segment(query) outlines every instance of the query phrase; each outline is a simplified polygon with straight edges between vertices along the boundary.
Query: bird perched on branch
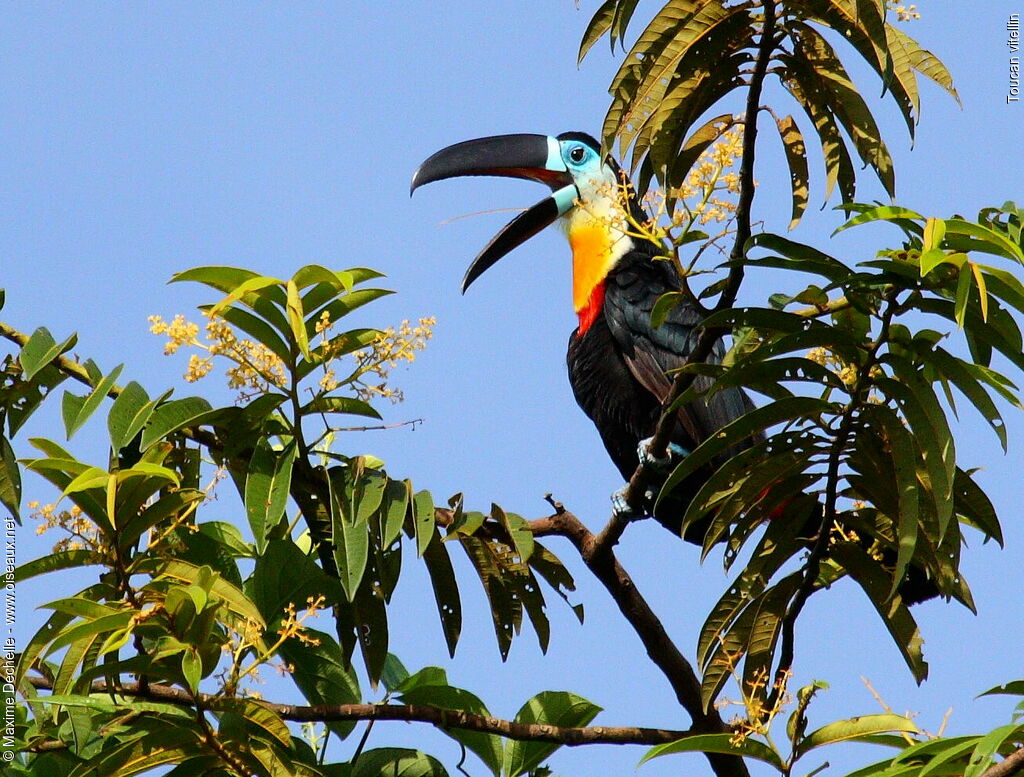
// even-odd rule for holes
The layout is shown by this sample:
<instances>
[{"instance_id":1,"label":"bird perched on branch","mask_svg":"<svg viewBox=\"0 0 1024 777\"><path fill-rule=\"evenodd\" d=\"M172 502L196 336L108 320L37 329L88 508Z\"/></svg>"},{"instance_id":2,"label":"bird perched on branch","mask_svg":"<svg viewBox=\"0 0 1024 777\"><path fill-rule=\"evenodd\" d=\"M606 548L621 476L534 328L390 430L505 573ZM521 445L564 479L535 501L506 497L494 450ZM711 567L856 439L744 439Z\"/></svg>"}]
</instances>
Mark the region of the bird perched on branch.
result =
<instances>
[{"instance_id":1,"label":"bird perched on branch","mask_svg":"<svg viewBox=\"0 0 1024 777\"><path fill-rule=\"evenodd\" d=\"M613 462L627 482L637 467L639 455L651 467L664 469L754 406L741 389L730 388L686 404L676 414L667 458L656 460L647 448L672 385L671 371L683 365L694 346L701 315L685 302L672 309L661 326L653 327L650 314L661 295L682 289L680 275L660 244L639 234L634 227L647 219L624 173L611 158L602 155L599 142L585 133L571 132L554 137L530 134L506 135L472 140L447 147L428 158L414 174L411 190L435 181L460 176L488 175L528 179L548 185L553 193L509 222L473 260L463 279L463 291L498 260L550 224L562 218L572 253L573 303L579 326L570 334L567 358L569 378L577 403L593 421ZM693 474L674 491L672 499L654 517L678 535L685 507L713 468ZM686 539L701 544L706 526L696 525L687 530ZM616 492L616 509L629 513L621 492ZM724 351L719 344L709 360L720 361ZM707 388L708 378L697 378L697 391Z\"/></svg>"},{"instance_id":2,"label":"bird perched on branch","mask_svg":"<svg viewBox=\"0 0 1024 777\"><path fill-rule=\"evenodd\" d=\"M503 135L472 140L446 147L426 159L413 176L411 191L427 183L460 176L500 176L533 180L547 185L553 193L516 217L504 227L472 261L462 282L463 291L502 257L555 221L563 220L572 255L572 295L579 326L570 334L567 357L569 378L577 402L594 423L613 462L628 482L640 462L661 473L754 407L744 390L732 386L704 396L712 381L704 376L694 379L696 397L675 411L667 456L657 460L648 449L677 369L684 365L696 342L701 313L685 293L659 326L651 324L655 303L667 292L679 292L685 287L674 262L666 260L665 248L638 228L647 218L627 177L611 157L602 155L599 142L585 133L569 132L556 137L534 134ZM648 494L640 515L624 501L625 488L612 496L616 512L634 519L649 511L667 529L700 546L722 539L723 526L710 533L713 512L683 527L683 515L700 488L725 460L760 441L760 435L740 441L689 475L655 505L653 491ZM808 547L823 528L823 507L809 494L780 494L762 509L763 517L789 520ZM932 598L939 592L927 573L912 563L899 589L907 604ZM725 351L719 342L708 357L708 363L721 363ZM891 564L896 558L893 550L882 552L881 564Z\"/></svg>"}]
</instances>

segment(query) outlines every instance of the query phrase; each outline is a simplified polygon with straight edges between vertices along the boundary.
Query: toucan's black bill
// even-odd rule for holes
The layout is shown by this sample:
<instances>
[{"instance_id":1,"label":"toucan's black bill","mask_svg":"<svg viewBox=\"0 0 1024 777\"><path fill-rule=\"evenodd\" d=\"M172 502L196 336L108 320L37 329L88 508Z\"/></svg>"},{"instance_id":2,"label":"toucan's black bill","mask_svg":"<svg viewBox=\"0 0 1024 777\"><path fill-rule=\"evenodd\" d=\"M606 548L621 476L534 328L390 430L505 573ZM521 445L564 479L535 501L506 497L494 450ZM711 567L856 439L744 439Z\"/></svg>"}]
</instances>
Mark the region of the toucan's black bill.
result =
<instances>
[{"instance_id":1,"label":"toucan's black bill","mask_svg":"<svg viewBox=\"0 0 1024 777\"><path fill-rule=\"evenodd\" d=\"M495 176L523 178L548 183L554 190L571 182L558 152L557 140L538 134L511 134L481 138L458 143L440 150L424 161L414 175L410 189L410 195L417 188L425 184L454 177L469 176Z\"/></svg>"},{"instance_id":2,"label":"toucan's black bill","mask_svg":"<svg viewBox=\"0 0 1024 777\"><path fill-rule=\"evenodd\" d=\"M476 257L466 272L462 286L463 293L472 282L502 257L552 223L572 207L578 193L561 155L558 139L532 133L488 137L455 144L437 152L425 160L413 176L410 194L424 184L459 176L496 176L520 178L538 181L549 186L554 194L519 215L505 226Z\"/></svg>"},{"instance_id":3,"label":"toucan's black bill","mask_svg":"<svg viewBox=\"0 0 1024 777\"><path fill-rule=\"evenodd\" d=\"M474 281L501 258L554 222L560 215L558 206L554 197L547 197L516 217L498 232L473 261L467 270L460 289L464 293Z\"/></svg>"}]
</instances>

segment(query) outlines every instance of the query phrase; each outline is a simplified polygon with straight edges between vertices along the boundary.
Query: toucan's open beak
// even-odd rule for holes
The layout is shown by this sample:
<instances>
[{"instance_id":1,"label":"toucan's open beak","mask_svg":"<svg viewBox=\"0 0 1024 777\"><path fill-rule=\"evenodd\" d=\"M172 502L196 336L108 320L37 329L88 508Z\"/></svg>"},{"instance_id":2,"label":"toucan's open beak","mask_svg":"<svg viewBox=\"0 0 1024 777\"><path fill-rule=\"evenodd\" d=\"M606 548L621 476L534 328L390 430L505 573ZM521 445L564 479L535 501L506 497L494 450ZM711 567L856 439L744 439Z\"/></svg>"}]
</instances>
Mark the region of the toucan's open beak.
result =
<instances>
[{"instance_id":1,"label":"toucan's open beak","mask_svg":"<svg viewBox=\"0 0 1024 777\"><path fill-rule=\"evenodd\" d=\"M503 228L473 260L463 279L462 291L502 257L573 208L578 192L562 158L558 141L552 137L534 134L514 134L488 137L455 144L437 152L423 162L413 177L410 192L427 183L459 176L496 176L520 178L538 181L549 186L553 194L520 214Z\"/></svg>"}]
</instances>

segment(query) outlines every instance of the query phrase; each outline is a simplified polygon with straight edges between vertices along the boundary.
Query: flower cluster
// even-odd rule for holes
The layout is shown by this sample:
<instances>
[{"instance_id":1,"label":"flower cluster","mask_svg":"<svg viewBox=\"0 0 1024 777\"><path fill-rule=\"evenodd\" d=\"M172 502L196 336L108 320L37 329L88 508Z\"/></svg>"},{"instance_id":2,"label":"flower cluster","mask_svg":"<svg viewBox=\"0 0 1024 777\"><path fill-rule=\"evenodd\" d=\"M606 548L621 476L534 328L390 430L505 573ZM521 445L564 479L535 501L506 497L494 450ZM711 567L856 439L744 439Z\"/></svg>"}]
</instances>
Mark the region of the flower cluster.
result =
<instances>
[{"instance_id":1,"label":"flower cluster","mask_svg":"<svg viewBox=\"0 0 1024 777\"><path fill-rule=\"evenodd\" d=\"M367 401L375 397L385 397L396 403L403 399L401 391L387 384L390 370L402 363L410 363L415 360L417 352L426 348L427 342L432 336L436 318L420 318L418 325L414 326L406 319L397 328L390 327L380 333L367 349L356 351L353 355L358 363L352 381L358 396Z\"/></svg>"},{"instance_id":2,"label":"flower cluster","mask_svg":"<svg viewBox=\"0 0 1024 777\"><path fill-rule=\"evenodd\" d=\"M284 389L289 384L283 360L263 344L249 339L239 339L231 326L219 316L210 316L205 328L205 343L198 339L199 326L178 315L168 324L160 315L149 316L150 330L153 334L164 334L169 338L164 350L165 354L173 354L184 344L205 351L207 355L191 354L184 377L187 382L195 382L206 376L212 370L214 357L222 355L234 364L226 370L229 388L238 389L243 399L251 394L265 393L272 386Z\"/></svg>"},{"instance_id":3,"label":"flower cluster","mask_svg":"<svg viewBox=\"0 0 1024 777\"><path fill-rule=\"evenodd\" d=\"M57 511L55 504L40 505L38 501L28 502L28 507L33 511L29 517L41 521L35 532L41 535L54 528L58 528L70 535L57 541L52 551L56 553L73 550L83 550L100 551L102 543L99 529L85 513L75 504L67 510Z\"/></svg>"},{"instance_id":4,"label":"flower cluster","mask_svg":"<svg viewBox=\"0 0 1024 777\"><path fill-rule=\"evenodd\" d=\"M916 5L912 4L908 6L900 5L894 7L893 9L896 13L898 22L905 22L913 20L918 20L921 18L921 14L916 10Z\"/></svg>"},{"instance_id":5,"label":"flower cluster","mask_svg":"<svg viewBox=\"0 0 1024 777\"><path fill-rule=\"evenodd\" d=\"M731 218L737 209L737 203L724 197L730 195L739 196L740 180L737 166L742 156L743 144L743 125L735 125L727 131L700 156L681 187L670 194L687 202L687 209L692 215L693 219L703 225L713 221L721 223Z\"/></svg>"}]
</instances>

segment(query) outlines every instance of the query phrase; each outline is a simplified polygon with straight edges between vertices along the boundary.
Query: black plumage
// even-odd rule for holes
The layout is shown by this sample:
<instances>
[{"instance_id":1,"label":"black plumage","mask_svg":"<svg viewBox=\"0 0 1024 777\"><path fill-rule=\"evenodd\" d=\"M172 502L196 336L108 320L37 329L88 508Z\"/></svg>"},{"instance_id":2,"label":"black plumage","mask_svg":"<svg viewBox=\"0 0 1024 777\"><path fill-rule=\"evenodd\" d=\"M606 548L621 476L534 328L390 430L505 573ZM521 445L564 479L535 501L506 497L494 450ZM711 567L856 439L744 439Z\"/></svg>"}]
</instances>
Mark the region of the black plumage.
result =
<instances>
[{"instance_id":1,"label":"black plumage","mask_svg":"<svg viewBox=\"0 0 1024 777\"><path fill-rule=\"evenodd\" d=\"M638 464L637 448L641 440L652 437L673 380L670 371L683 366L695 343L700 315L685 303L674 308L660 327L652 327L651 312L660 295L681 289L681 283L675 266L658 256L663 254L655 244L636 241L606 276L602 308L590 326L580 334L579 328L570 335L567 357L569 379L578 404L595 425L610 456L625 480L629 479ZM679 409L670 440L689 451L753 407L749 397L740 389L728 388L706 399L699 398ZM723 456L679 485L657 517L665 527L678 534L685 509L708 475L724 460ZM698 544L703 541L703 526L696 525L686 538ZM708 361L720 362L725 351L719 343ZM710 386L710 379L698 377L694 383L699 392ZM747 445L730 450L730 455Z\"/></svg>"}]
</instances>

